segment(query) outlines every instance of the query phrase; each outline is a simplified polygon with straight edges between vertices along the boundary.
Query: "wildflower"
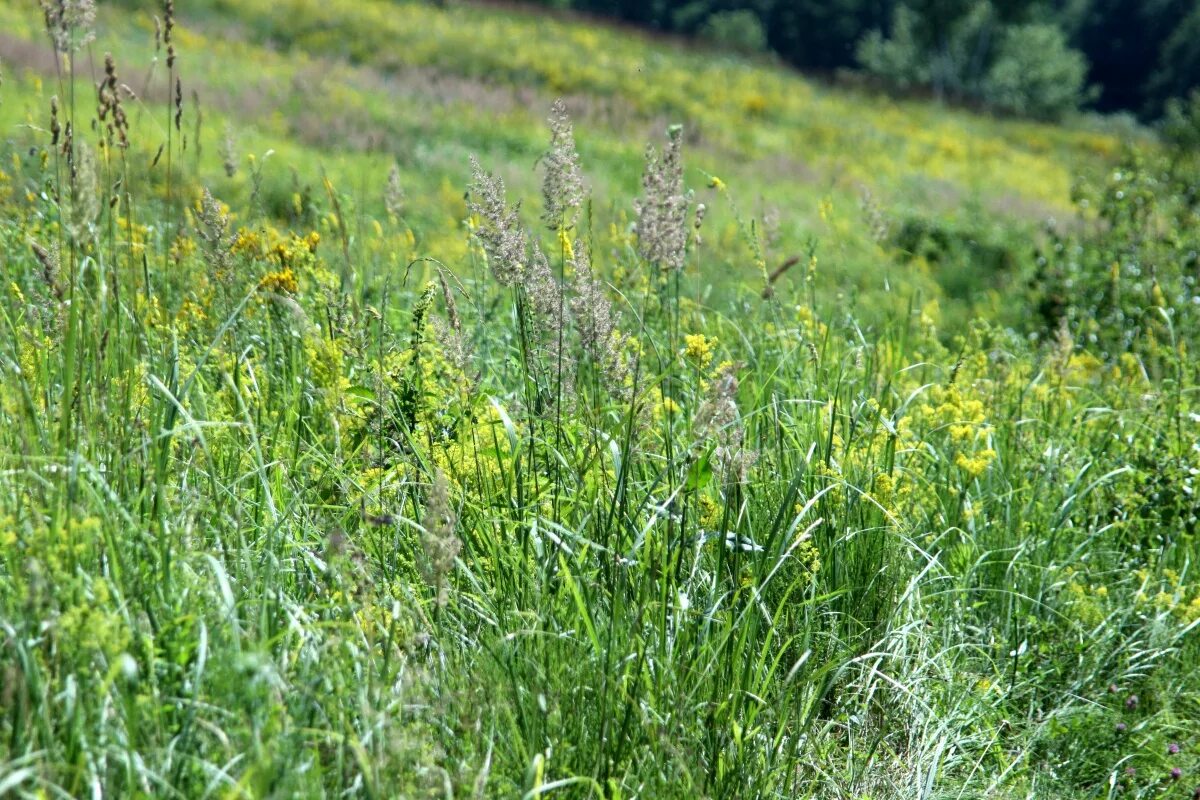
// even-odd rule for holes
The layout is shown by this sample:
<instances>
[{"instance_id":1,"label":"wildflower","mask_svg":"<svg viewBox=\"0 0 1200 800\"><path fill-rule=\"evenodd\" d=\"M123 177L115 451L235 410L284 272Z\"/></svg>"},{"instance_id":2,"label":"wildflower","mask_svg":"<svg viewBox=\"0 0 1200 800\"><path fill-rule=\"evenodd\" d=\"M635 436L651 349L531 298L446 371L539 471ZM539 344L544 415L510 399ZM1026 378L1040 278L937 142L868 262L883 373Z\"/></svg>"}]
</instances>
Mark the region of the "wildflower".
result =
<instances>
[{"instance_id":1,"label":"wildflower","mask_svg":"<svg viewBox=\"0 0 1200 800\"><path fill-rule=\"evenodd\" d=\"M706 368L711 362L718 339L707 337L703 334L686 334L685 339L685 348L684 353L685 357L697 364L701 368Z\"/></svg>"},{"instance_id":2,"label":"wildflower","mask_svg":"<svg viewBox=\"0 0 1200 800\"><path fill-rule=\"evenodd\" d=\"M680 414L681 408L675 400L666 394L661 394L661 399L654 409L654 414L656 418L660 418L664 417L673 418Z\"/></svg>"},{"instance_id":3,"label":"wildflower","mask_svg":"<svg viewBox=\"0 0 1200 800\"><path fill-rule=\"evenodd\" d=\"M1127 730L1127 724L1123 722L1119 722L1115 725L1115 729L1117 733L1125 733Z\"/></svg>"},{"instance_id":4,"label":"wildflower","mask_svg":"<svg viewBox=\"0 0 1200 800\"><path fill-rule=\"evenodd\" d=\"M985 449L972 456L968 456L962 452L957 453L954 464L972 479L977 478L984 474L996 456L996 452L991 449Z\"/></svg>"},{"instance_id":5,"label":"wildflower","mask_svg":"<svg viewBox=\"0 0 1200 800\"><path fill-rule=\"evenodd\" d=\"M1126 699L1125 704L1127 709L1132 710L1137 709L1139 702L1139 697L1135 694L1130 696Z\"/></svg>"},{"instance_id":6,"label":"wildflower","mask_svg":"<svg viewBox=\"0 0 1200 800\"><path fill-rule=\"evenodd\" d=\"M719 524L722 513L721 506L712 498L706 494L700 494L697 499L699 523L702 528L711 529Z\"/></svg>"},{"instance_id":7,"label":"wildflower","mask_svg":"<svg viewBox=\"0 0 1200 800\"><path fill-rule=\"evenodd\" d=\"M569 263L575 262L575 247L567 231L560 228L557 237L561 252L563 253L565 260Z\"/></svg>"},{"instance_id":8,"label":"wildflower","mask_svg":"<svg viewBox=\"0 0 1200 800\"><path fill-rule=\"evenodd\" d=\"M1178 767L1173 767L1170 772L1170 777L1172 781L1177 781L1181 779L1182 775L1182 770Z\"/></svg>"},{"instance_id":9,"label":"wildflower","mask_svg":"<svg viewBox=\"0 0 1200 800\"><path fill-rule=\"evenodd\" d=\"M262 240L259 234L252 230L242 228L236 236L230 248L232 253L239 254L245 253L250 255L254 255L259 253L262 247Z\"/></svg>"},{"instance_id":10,"label":"wildflower","mask_svg":"<svg viewBox=\"0 0 1200 800\"><path fill-rule=\"evenodd\" d=\"M503 286L511 286L523 280L526 273L524 262L526 246L525 235L519 225L519 204L510 207L506 204L504 180L484 172L476 159L471 157L473 178L468 205L469 211L480 218L480 224L474 231L484 250L494 277Z\"/></svg>"},{"instance_id":11,"label":"wildflower","mask_svg":"<svg viewBox=\"0 0 1200 800\"><path fill-rule=\"evenodd\" d=\"M1173 743L1169 743L1167 748L1168 754L1174 755L1180 753L1180 747L1177 743L1171 742Z\"/></svg>"},{"instance_id":12,"label":"wildflower","mask_svg":"<svg viewBox=\"0 0 1200 800\"><path fill-rule=\"evenodd\" d=\"M1114 694L1119 691L1118 687L1115 683L1109 685L1108 689L1109 693Z\"/></svg>"},{"instance_id":13,"label":"wildflower","mask_svg":"<svg viewBox=\"0 0 1200 800\"><path fill-rule=\"evenodd\" d=\"M566 230L573 226L583 199L583 182L570 119L563 100L554 101L548 121L551 132L550 148L542 157L545 168L543 183L544 207L542 218L551 228Z\"/></svg>"},{"instance_id":14,"label":"wildflower","mask_svg":"<svg viewBox=\"0 0 1200 800\"><path fill-rule=\"evenodd\" d=\"M652 146L647 149L643 182L643 196L635 206L638 215L637 228L640 255L647 261L671 270L682 270L687 239L686 218L689 197L684 192L682 173L682 128L677 125L669 128L667 145L660 156Z\"/></svg>"},{"instance_id":15,"label":"wildflower","mask_svg":"<svg viewBox=\"0 0 1200 800\"><path fill-rule=\"evenodd\" d=\"M282 294L295 294L298 290L298 282L291 267L269 273L259 282L259 287L266 291Z\"/></svg>"}]
</instances>

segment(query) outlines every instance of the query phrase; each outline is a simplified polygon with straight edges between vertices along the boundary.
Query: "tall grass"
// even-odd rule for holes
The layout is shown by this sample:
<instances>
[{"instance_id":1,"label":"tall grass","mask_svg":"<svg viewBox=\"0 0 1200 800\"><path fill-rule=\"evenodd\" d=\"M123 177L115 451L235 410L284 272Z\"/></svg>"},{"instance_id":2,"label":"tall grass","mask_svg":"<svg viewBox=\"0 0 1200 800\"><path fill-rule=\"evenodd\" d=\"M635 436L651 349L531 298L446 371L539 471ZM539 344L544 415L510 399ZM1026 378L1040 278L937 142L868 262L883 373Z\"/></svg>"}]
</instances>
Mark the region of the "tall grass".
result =
<instances>
[{"instance_id":1,"label":"tall grass","mask_svg":"<svg viewBox=\"0 0 1200 800\"><path fill-rule=\"evenodd\" d=\"M814 290L826 248L814 243L791 285L768 275L759 222L745 217L719 180L713 197L735 221L760 279L725 279L711 269L685 137L676 127L649 154L638 199L584 195L566 107L555 107L539 226L521 212L489 168L463 164L462 258L396 261L380 244L417 239L395 203L384 209L386 174L366 175L378 200L324 182L325 195L295 193L306 228L276 229L255 182L215 199L186 171L174 64L166 71L167 100L127 134L92 126L87 105L58 105L73 142L16 150L0 224L0 796L319 797L1185 797L1199 780L1196 368L1187 359L1187 269L1157 274L1161 305L1120 346L1064 313L1060 333L1040 341L981 318L959 331L939 328L935 305L894 279L871 325ZM1186 230L1170 189L1147 225L1102 225L1073 244L1095 255L1177 246ZM76 164L83 138L98 152L104 181L81 187ZM607 232L595 225L597 207L622 207L633 224ZM68 229L86 190L101 196L96 212Z\"/></svg>"}]
</instances>

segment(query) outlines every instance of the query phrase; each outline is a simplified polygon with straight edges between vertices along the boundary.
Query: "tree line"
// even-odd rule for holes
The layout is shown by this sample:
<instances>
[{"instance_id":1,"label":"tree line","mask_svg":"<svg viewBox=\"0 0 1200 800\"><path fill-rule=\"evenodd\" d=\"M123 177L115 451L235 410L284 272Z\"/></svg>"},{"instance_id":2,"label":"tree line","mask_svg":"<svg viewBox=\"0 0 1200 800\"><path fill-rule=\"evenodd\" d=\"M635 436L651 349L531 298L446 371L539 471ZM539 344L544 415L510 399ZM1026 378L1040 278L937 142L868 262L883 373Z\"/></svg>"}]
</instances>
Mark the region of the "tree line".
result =
<instances>
[{"instance_id":1,"label":"tree line","mask_svg":"<svg viewBox=\"0 0 1200 800\"><path fill-rule=\"evenodd\" d=\"M1200 87L1200 4L1193 0L867 0L541 0L548 5L615 17L654 29L706 38L720 45L740 50L772 52L799 68L828 71L857 68L899 88L923 88L948 99L981 102L993 108L1036 117L1054 117L1083 106L1106 112L1128 111L1147 121L1162 117L1172 103Z\"/></svg>"}]
</instances>

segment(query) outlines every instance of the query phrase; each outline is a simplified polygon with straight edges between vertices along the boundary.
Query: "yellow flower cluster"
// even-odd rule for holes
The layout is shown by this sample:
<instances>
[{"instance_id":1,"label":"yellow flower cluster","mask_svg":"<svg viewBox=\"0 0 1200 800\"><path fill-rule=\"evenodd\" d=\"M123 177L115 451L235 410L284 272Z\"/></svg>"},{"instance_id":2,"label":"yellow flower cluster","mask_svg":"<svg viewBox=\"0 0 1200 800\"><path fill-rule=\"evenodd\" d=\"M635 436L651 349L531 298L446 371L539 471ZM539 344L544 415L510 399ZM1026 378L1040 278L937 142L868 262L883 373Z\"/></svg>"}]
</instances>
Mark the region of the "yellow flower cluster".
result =
<instances>
[{"instance_id":1,"label":"yellow flower cluster","mask_svg":"<svg viewBox=\"0 0 1200 800\"><path fill-rule=\"evenodd\" d=\"M982 476L997 457L996 451L989 447L979 447L980 442L985 442L990 432L982 400L969 394L956 384L945 387L932 387L929 401L917 408L917 414L930 428L932 432L944 430L948 435L953 452L952 461L970 480Z\"/></svg>"},{"instance_id":2,"label":"yellow flower cluster","mask_svg":"<svg viewBox=\"0 0 1200 800\"><path fill-rule=\"evenodd\" d=\"M697 499L697 507L699 523L702 528L710 530L714 528L719 524L722 514L722 509L719 503L707 494L700 494Z\"/></svg>"},{"instance_id":3,"label":"yellow flower cluster","mask_svg":"<svg viewBox=\"0 0 1200 800\"><path fill-rule=\"evenodd\" d=\"M696 334L686 334L685 339L685 347L684 356L701 368L706 368L711 362L719 340L698 333Z\"/></svg>"},{"instance_id":4,"label":"yellow flower cluster","mask_svg":"<svg viewBox=\"0 0 1200 800\"><path fill-rule=\"evenodd\" d=\"M260 289L281 294L296 294L300 288L292 268L288 267L281 270L268 272L259 283Z\"/></svg>"}]
</instances>

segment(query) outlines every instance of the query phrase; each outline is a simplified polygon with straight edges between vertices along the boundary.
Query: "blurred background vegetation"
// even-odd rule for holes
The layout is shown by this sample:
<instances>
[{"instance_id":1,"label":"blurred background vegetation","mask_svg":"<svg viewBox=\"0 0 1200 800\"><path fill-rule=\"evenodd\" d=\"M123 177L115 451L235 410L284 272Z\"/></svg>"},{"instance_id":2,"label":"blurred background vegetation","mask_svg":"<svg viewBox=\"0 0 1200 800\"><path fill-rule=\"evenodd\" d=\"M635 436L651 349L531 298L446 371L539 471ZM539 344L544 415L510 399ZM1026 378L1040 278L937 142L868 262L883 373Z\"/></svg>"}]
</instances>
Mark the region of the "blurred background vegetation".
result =
<instances>
[{"instance_id":1,"label":"blurred background vegetation","mask_svg":"<svg viewBox=\"0 0 1200 800\"><path fill-rule=\"evenodd\" d=\"M548 5L614 17L667 32L695 35L740 51L770 52L798 68L831 72L859 68L896 88L921 88L937 95L1018 113L1052 117L1085 105L1106 112L1127 112L1147 121L1161 117L1173 99L1185 98L1200 83L1200 4L1184 0L756 0L542 0Z\"/></svg>"}]
</instances>

